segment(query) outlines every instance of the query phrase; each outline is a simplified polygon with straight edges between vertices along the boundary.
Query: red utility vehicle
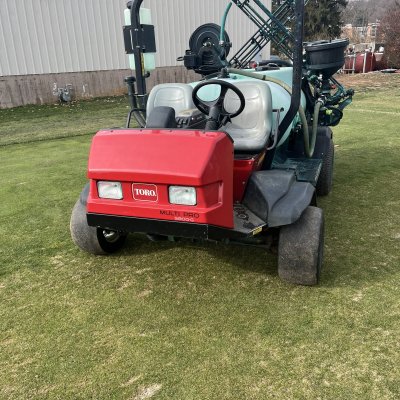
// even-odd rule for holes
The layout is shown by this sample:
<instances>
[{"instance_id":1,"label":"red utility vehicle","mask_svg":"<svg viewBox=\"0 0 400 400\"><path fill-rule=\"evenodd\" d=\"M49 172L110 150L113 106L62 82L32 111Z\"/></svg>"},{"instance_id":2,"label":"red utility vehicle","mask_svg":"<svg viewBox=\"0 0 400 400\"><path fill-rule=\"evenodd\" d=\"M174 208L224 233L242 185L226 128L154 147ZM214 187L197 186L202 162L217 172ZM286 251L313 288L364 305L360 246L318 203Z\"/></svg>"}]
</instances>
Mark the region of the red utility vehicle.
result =
<instances>
[{"instance_id":1,"label":"red utility vehicle","mask_svg":"<svg viewBox=\"0 0 400 400\"><path fill-rule=\"evenodd\" d=\"M132 24L124 28L127 52L136 55L136 78L127 78L132 108L126 128L102 130L93 137L88 166L89 183L85 187L72 212L71 232L74 242L82 249L94 254L110 254L122 246L128 233L144 233L153 241L169 238L184 238L269 247L278 242L278 271L281 278L294 284L313 285L318 282L323 258L324 238L324 222L322 209L316 207L317 195L328 195L332 186L334 148L330 126L340 123L343 108L351 101L352 91L347 91L331 76L343 65L346 40L303 44L304 1L288 0L272 15L259 0L254 0L255 4L270 17L262 25L250 44L256 43L260 34L264 46L271 38L271 27L275 27L274 34L294 41L291 48L286 43L282 49L294 62L273 59L249 68L248 57L255 52L245 44L245 51L228 61L229 39L224 29L208 24L197 29L190 40L190 48L182 59L187 67L203 75L203 81L190 84L173 83L157 85L147 97L143 56L148 51L154 51L154 27L139 23L140 0L130 3ZM255 19L254 9L247 0L232 0L227 7L225 18L233 4ZM294 35L282 25L290 13L298 17ZM132 114L142 128L129 128Z\"/></svg>"}]
</instances>

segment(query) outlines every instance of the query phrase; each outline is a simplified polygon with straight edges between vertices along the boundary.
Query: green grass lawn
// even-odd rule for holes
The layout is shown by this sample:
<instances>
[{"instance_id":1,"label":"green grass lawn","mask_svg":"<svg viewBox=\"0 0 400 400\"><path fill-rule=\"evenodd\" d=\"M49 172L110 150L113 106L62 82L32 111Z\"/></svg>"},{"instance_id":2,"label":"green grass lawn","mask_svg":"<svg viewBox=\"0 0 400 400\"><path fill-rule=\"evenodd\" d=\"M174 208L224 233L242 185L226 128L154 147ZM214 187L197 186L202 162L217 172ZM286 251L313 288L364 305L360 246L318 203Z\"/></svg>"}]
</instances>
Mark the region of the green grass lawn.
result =
<instances>
[{"instance_id":1,"label":"green grass lawn","mask_svg":"<svg viewBox=\"0 0 400 400\"><path fill-rule=\"evenodd\" d=\"M100 127L106 128L111 127L123 126L129 109L128 104L126 99L122 97L116 97L112 98L103 98L90 101L75 102L70 105L57 104L53 105L31 106L8 109L0 109L0 146L12 144L25 143L36 141L41 141L55 138L60 139L68 137L79 136L95 133Z\"/></svg>"},{"instance_id":2,"label":"green grass lawn","mask_svg":"<svg viewBox=\"0 0 400 400\"><path fill-rule=\"evenodd\" d=\"M70 212L85 182L85 171L91 136L87 135L104 126L123 125L126 109L122 99L102 100L63 107L34 107L0 111L0 144L81 134L85 136L2 146L0 162L1 190L0 219L0 399L254 399L400 399L400 75L393 86L362 91L346 111L344 122L335 129L336 171L333 194L319 201L326 213L326 242L324 267L320 287L295 287L280 281L276 269L276 256L260 250L211 244L195 245L188 243L151 243L141 236L132 235L122 253L108 257L95 257L81 252L72 243L69 234Z\"/></svg>"}]
</instances>

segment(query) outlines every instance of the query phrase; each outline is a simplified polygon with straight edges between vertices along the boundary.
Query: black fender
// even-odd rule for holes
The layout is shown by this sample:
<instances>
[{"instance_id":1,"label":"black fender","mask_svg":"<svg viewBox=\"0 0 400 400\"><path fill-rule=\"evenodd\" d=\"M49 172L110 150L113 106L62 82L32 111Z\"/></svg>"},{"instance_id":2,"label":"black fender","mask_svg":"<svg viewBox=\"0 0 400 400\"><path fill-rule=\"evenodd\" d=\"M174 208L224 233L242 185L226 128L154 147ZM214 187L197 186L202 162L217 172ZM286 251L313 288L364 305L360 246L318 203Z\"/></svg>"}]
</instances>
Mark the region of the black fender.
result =
<instances>
[{"instance_id":1,"label":"black fender","mask_svg":"<svg viewBox=\"0 0 400 400\"><path fill-rule=\"evenodd\" d=\"M82 190L79 198L82 205L87 206L87 201L89 194L90 188L90 184L89 182L84 186L83 190Z\"/></svg>"},{"instance_id":2,"label":"black fender","mask_svg":"<svg viewBox=\"0 0 400 400\"><path fill-rule=\"evenodd\" d=\"M294 171L278 170L257 171L250 176L243 203L249 209L262 220L266 222L269 227L276 227L285 225L289 225L297 221L308 206L315 203L315 188L311 183L305 182L298 182Z\"/></svg>"}]
</instances>

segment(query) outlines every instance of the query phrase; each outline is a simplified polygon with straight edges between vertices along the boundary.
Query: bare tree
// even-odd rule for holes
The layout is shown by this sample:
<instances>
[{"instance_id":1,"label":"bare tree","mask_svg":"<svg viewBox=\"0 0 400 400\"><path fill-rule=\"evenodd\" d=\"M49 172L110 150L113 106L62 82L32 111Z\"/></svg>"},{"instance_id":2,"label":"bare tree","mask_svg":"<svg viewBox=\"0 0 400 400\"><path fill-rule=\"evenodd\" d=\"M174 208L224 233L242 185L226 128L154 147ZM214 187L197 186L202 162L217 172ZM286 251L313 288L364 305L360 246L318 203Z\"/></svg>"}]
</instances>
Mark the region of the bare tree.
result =
<instances>
[{"instance_id":1,"label":"bare tree","mask_svg":"<svg viewBox=\"0 0 400 400\"><path fill-rule=\"evenodd\" d=\"M398 2L398 0L383 0L378 1L374 0L350 0L346 9L346 11L343 17L345 23L351 24L354 26L358 26L362 27L381 19L386 13L388 9L396 5L396 1Z\"/></svg>"},{"instance_id":2,"label":"bare tree","mask_svg":"<svg viewBox=\"0 0 400 400\"><path fill-rule=\"evenodd\" d=\"M400 23L399 25L400 17L400 0L395 0L392 6L388 8L381 21L380 33L385 44L385 54L388 62L388 66L394 68L400 68Z\"/></svg>"},{"instance_id":3,"label":"bare tree","mask_svg":"<svg viewBox=\"0 0 400 400\"><path fill-rule=\"evenodd\" d=\"M344 17L345 22L353 25L354 26L362 27L367 26L370 21L371 23L372 16L376 11L376 3L368 0L356 0L349 2Z\"/></svg>"}]
</instances>

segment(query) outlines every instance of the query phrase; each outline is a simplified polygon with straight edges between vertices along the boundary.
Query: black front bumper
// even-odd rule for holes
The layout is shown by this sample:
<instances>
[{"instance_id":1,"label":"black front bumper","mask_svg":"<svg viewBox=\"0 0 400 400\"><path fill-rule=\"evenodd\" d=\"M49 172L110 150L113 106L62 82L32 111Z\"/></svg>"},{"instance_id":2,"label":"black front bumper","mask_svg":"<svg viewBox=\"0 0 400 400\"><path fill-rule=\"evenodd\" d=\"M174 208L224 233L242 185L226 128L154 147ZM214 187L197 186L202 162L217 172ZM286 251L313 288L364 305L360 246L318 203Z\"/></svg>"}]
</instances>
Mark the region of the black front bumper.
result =
<instances>
[{"instance_id":1,"label":"black front bumper","mask_svg":"<svg viewBox=\"0 0 400 400\"><path fill-rule=\"evenodd\" d=\"M151 219L108 215L88 213L87 218L88 225L90 226L122 232L151 234L178 237L220 241L225 239L236 240L245 238L254 235L252 231L246 232L242 232L232 229L228 229L211 225L190 223Z\"/></svg>"}]
</instances>

